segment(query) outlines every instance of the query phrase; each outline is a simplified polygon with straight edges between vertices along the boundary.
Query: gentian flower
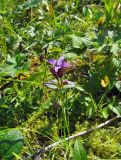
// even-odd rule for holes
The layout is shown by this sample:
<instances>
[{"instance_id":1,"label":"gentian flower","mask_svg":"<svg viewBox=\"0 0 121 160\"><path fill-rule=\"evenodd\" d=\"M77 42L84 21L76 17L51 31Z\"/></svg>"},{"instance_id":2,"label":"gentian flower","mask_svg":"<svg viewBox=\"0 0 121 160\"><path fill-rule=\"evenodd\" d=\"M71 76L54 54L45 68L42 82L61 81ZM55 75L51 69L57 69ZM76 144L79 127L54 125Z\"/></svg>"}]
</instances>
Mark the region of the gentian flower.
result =
<instances>
[{"instance_id":1,"label":"gentian flower","mask_svg":"<svg viewBox=\"0 0 121 160\"><path fill-rule=\"evenodd\" d=\"M71 65L64 60L64 56L62 55L58 60L52 59L48 60L48 63L53 65L53 66L50 70L54 76L54 77L58 79L58 78L62 78L65 73L65 69L69 67Z\"/></svg>"}]
</instances>

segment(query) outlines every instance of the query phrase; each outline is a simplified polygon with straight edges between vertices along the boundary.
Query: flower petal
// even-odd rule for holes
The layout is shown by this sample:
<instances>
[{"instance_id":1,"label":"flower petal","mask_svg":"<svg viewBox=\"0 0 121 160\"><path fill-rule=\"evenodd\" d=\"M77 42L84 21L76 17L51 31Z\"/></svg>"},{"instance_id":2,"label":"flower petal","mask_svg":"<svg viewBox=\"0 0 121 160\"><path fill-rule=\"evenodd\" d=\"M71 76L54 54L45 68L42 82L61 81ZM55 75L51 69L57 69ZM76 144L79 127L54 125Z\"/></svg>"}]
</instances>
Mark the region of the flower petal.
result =
<instances>
[{"instance_id":1,"label":"flower petal","mask_svg":"<svg viewBox=\"0 0 121 160\"><path fill-rule=\"evenodd\" d=\"M57 61L58 60L53 59L49 59L48 62L50 64L55 65Z\"/></svg>"},{"instance_id":2,"label":"flower petal","mask_svg":"<svg viewBox=\"0 0 121 160\"><path fill-rule=\"evenodd\" d=\"M65 58L64 58L63 54L59 59L60 60L63 62Z\"/></svg>"},{"instance_id":3,"label":"flower petal","mask_svg":"<svg viewBox=\"0 0 121 160\"><path fill-rule=\"evenodd\" d=\"M64 62L64 56L61 56L57 61L55 65L59 67L63 67L62 66Z\"/></svg>"},{"instance_id":4,"label":"flower petal","mask_svg":"<svg viewBox=\"0 0 121 160\"><path fill-rule=\"evenodd\" d=\"M57 74L58 70L62 67L59 67L55 66L54 69Z\"/></svg>"},{"instance_id":5,"label":"flower petal","mask_svg":"<svg viewBox=\"0 0 121 160\"><path fill-rule=\"evenodd\" d=\"M70 64L66 62L63 62L63 66L61 67L65 68L70 66Z\"/></svg>"},{"instance_id":6,"label":"flower petal","mask_svg":"<svg viewBox=\"0 0 121 160\"><path fill-rule=\"evenodd\" d=\"M59 78L62 78L64 74L64 72L62 68L60 69L59 69L57 74Z\"/></svg>"}]
</instances>

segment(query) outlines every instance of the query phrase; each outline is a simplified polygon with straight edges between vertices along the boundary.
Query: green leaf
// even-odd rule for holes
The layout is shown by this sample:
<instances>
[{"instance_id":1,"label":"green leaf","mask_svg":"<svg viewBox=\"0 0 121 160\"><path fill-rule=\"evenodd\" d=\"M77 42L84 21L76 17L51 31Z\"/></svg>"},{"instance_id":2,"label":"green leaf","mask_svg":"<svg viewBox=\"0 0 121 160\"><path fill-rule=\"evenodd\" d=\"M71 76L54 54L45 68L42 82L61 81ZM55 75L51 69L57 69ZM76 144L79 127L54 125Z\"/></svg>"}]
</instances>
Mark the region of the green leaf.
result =
<instances>
[{"instance_id":1,"label":"green leaf","mask_svg":"<svg viewBox=\"0 0 121 160\"><path fill-rule=\"evenodd\" d=\"M11 160L13 156L13 153L18 154L19 154L23 147L24 143L23 136L21 132L17 129L6 129L8 130L4 130L0 131L0 158L5 159L9 159Z\"/></svg>"},{"instance_id":2,"label":"green leaf","mask_svg":"<svg viewBox=\"0 0 121 160\"><path fill-rule=\"evenodd\" d=\"M0 66L0 70L1 74L5 75L9 75L13 77L17 76L16 75L17 70L14 68L14 65L3 64Z\"/></svg>"},{"instance_id":3,"label":"green leaf","mask_svg":"<svg viewBox=\"0 0 121 160\"><path fill-rule=\"evenodd\" d=\"M80 86L76 86L76 89L82 92L85 92L84 88Z\"/></svg>"},{"instance_id":4,"label":"green leaf","mask_svg":"<svg viewBox=\"0 0 121 160\"><path fill-rule=\"evenodd\" d=\"M111 52L115 55L117 55L119 51L119 47L118 43L113 43L112 45Z\"/></svg>"},{"instance_id":5,"label":"green leaf","mask_svg":"<svg viewBox=\"0 0 121 160\"><path fill-rule=\"evenodd\" d=\"M118 116L121 116L121 103L111 103L107 106Z\"/></svg>"},{"instance_id":6,"label":"green leaf","mask_svg":"<svg viewBox=\"0 0 121 160\"><path fill-rule=\"evenodd\" d=\"M105 119L107 119L109 115L107 108L108 107L104 108L102 111L102 114Z\"/></svg>"},{"instance_id":7,"label":"green leaf","mask_svg":"<svg viewBox=\"0 0 121 160\"><path fill-rule=\"evenodd\" d=\"M57 88L58 83L57 80L51 80L43 84L45 85L45 86L51 89L57 89L58 87Z\"/></svg>"},{"instance_id":8,"label":"green leaf","mask_svg":"<svg viewBox=\"0 0 121 160\"><path fill-rule=\"evenodd\" d=\"M116 83L116 87L121 93L121 81L117 81Z\"/></svg>"},{"instance_id":9,"label":"green leaf","mask_svg":"<svg viewBox=\"0 0 121 160\"><path fill-rule=\"evenodd\" d=\"M10 62L12 64L16 64L16 60L15 57L13 58L9 55L7 55L7 62Z\"/></svg>"},{"instance_id":10,"label":"green leaf","mask_svg":"<svg viewBox=\"0 0 121 160\"><path fill-rule=\"evenodd\" d=\"M41 2L43 1L41 0L29 0L26 2L25 3L23 6L25 9L28 9L36 6Z\"/></svg>"},{"instance_id":11,"label":"green leaf","mask_svg":"<svg viewBox=\"0 0 121 160\"><path fill-rule=\"evenodd\" d=\"M63 85L63 88L72 88L76 87L75 83L70 81L68 81L68 84Z\"/></svg>"},{"instance_id":12,"label":"green leaf","mask_svg":"<svg viewBox=\"0 0 121 160\"><path fill-rule=\"evenodd\" d=\"M84 36L86 37L81 37L74 35L69 36L73 39L72 40L73 48L78 48L76 49L83 48L85 46L87 46L91 43L89 37Z\"/></svg>"},{"instance_id":13,"label":"green leaf","mask_svg":"<svg viewBox=\"0 0 121 160\"><path fill-rule=\"evenodd\" d=\"M83 146L79 140L76 140L75 144L74 145L73 158L73 160L87 160L87 155L85 150Z\"/></svg>"},{"instance_id":14,"label":"green leaf","mask_svg":"<svg viewBox=\"0 0 121 160\"><path fill-rule=\"evenodd\" d=\"M78 36L74 35L71 36L73 45L74 48L82 48L83 45L82 38Z\"/></svg>"},{"instance_id":15,"label":"green leaf","mask_svg":"<svg viewBox=\"0 0 121 160\"><path fill-rule=\"evenodd\" d=\"M76 87L75 83L71 81L66 81L68 80L63 81L63 84L59 86L58 81L56 80L51 80L43 84L45 85L45 86L51 89L63 88L62 87L65 89L72 88Z\"/></svg>"},{"instance_id":16,"label":"green leaf","mask_svg":"<svg viewBox=\"0 0 121 160\"><path fill-rule=\"evenodd\" d=\"M73 60L78 58L77 54L72 52L64 54L64 57L69 60Z\"/></svg>"}]
</instances>

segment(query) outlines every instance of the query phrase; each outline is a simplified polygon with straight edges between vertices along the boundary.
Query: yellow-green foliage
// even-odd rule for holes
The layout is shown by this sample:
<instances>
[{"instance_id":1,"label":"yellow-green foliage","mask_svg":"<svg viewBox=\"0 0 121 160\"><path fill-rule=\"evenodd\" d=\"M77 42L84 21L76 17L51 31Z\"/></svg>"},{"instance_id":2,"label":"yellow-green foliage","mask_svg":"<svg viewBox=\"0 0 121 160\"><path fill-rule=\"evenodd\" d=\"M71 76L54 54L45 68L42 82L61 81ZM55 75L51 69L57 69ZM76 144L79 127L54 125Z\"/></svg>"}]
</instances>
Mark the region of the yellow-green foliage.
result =
<instances>
[{"instance_id":1,"label":"yellow-green foliage","mask_svg":"<svg viewBox=\"0 0 121 160\"><path fill-rule=\"evenodd\" d=\"M32 154L42 147L47 146L70 135L88 130L101 123L104 117L105 121L117 115L121 117L121 64L121 16L120 12L121 8L121 0L103 0L103 2L98 0L21 0L0 0L0 86L0 130L15 128L20 128L24 136L25 146L21 155L22 159L26 159L27 156ZM108 126L102 129L99 129L82 137L79 137L87 152L89 160L108 159L121 159L121 127L113 125L113 127ZM42 160L72 160L73 156L73 140L69 143L64 142L42 155ZM0 149L4 149L1 141L0 143ZM14 141L8 149L14 146Z\"/></svg>"},{"instance_id":2,"label":"yellow-green foliage","mask_svg":"<svg viewBox=\"0 0 121 160\"><path fill-rule=\"evenodd\" d=\"M120 156L121 158L121 126L116 128L114 127L109 127L108 125L108 127L96 130L97 131L94 131L90 134L84 135L86 136L81 137L81 141L83 141L88 154L88 159L91 160L108 159L119 159ZM75 126L76 130L77 133L82 131L86 131L87 130L94 127L95 129L95 126L91 125L92 124L88 121L83 122L85 123L80 124L78 121Z\"/></svg>"},{"instance_id":3,"label":"yellow-green foliage","mask_svg":"<svg viewBox=\"0 0 121 160\"><path fill-rule=\"evenodd\" d=\"M40 148L40 145L41 143L43 148L43 143L49 140L50 140L50 136L55 139L57 139L58 135L56 121L52 123L50 123L50 121L46 114L45 115L41 109L39 110L31 115L32 116L28 118L28 121L24 124L23 131L24 135L27 141L27 143L31 148L35 147L33 148Z\"/></svg>"},{"instance_id":4,"label":"yellow-green foliage","mask_svg":"<svg viewBox=\"0 0 121 160\"><path fill-rule=\"evenodd\" d=\"M119 159L120 156L121 158L121 127L116 128L114 127L109 127L105 128L99 129L82 137L78 137L80 138L84 146L87 151L88 157L89 160L111 159ZM42 111L37 111L26 123L26 125L24 129L24 134L25 134L28 146L32 149L33 148L35 149L40 148L40 145L45 143L49 144L46 142L50 139L43 138L46 136L47 137L50 135L52 138L51 143L54 143L54 141L58 141L58 132L59 126L57 126L58 121L55 121L51 126L49 120L46 116L42 115ZM46 153L42 156L44 160L45 159L49 160L54 159L54 160L57 158L65 160L70 159L72 158L71 153L73 149L73 142L72 140L69 146L65 143L65 142L50 150L50 154ZM91 122L87 121L81 124L80 125L78 121L75 126L76 130L76 133L90 129L92 126ZM42 138L44 139L39 139L40 137L44 137ZM27 152L27 148L25 148L25 149ZM41 134L45 134L44 136Z\"/></svg>"},{"instance_id":5,"label":"yellow-green foliage","mask_svg":"<svg viewBox=\"0 0 121 160\"><path fill-rule=\"evenodd\" d=\"M101 129L92 133L88 138L89 150L88 156L90 160L92 160L97 159L95 160L102 159L118 159L120 157L121 159L121 127L117 128L112 127L105 129Z\"/></svg>"}]
</instances>

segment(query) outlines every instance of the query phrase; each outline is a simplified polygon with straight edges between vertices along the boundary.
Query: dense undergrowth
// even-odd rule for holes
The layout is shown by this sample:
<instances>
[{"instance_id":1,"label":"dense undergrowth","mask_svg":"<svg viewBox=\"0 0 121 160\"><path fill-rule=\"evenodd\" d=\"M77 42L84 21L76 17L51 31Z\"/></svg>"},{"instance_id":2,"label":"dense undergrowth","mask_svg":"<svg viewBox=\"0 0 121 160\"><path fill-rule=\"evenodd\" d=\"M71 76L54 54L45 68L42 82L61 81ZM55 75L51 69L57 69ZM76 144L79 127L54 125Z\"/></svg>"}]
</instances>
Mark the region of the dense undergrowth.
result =
<instances>
[{"instance_id":1,"label":"dense undergrowth","mask_svg":"<svg viewBox=\"0 0 121 160\"><path fill-rule=\"evenodd\" d=\"M104 0L100 1L76 0L50 0L15 0L1 0L0 3L0 90L0 159L14 159L23 160L37 152L41 148L79 132L87 130L96 126L115 116L121 116L121 0ZM86 160L86 153L89 160L108 159L121 159L121 125L120 119L111 125L93 132L82 137L78 137L78 141L73 140L62 143L46 152L41 155L42 160ZM77 143L83 145L78 151ZM79 157L78 152L85 155L84 157Z\"/></svg>"}]
</instances>

